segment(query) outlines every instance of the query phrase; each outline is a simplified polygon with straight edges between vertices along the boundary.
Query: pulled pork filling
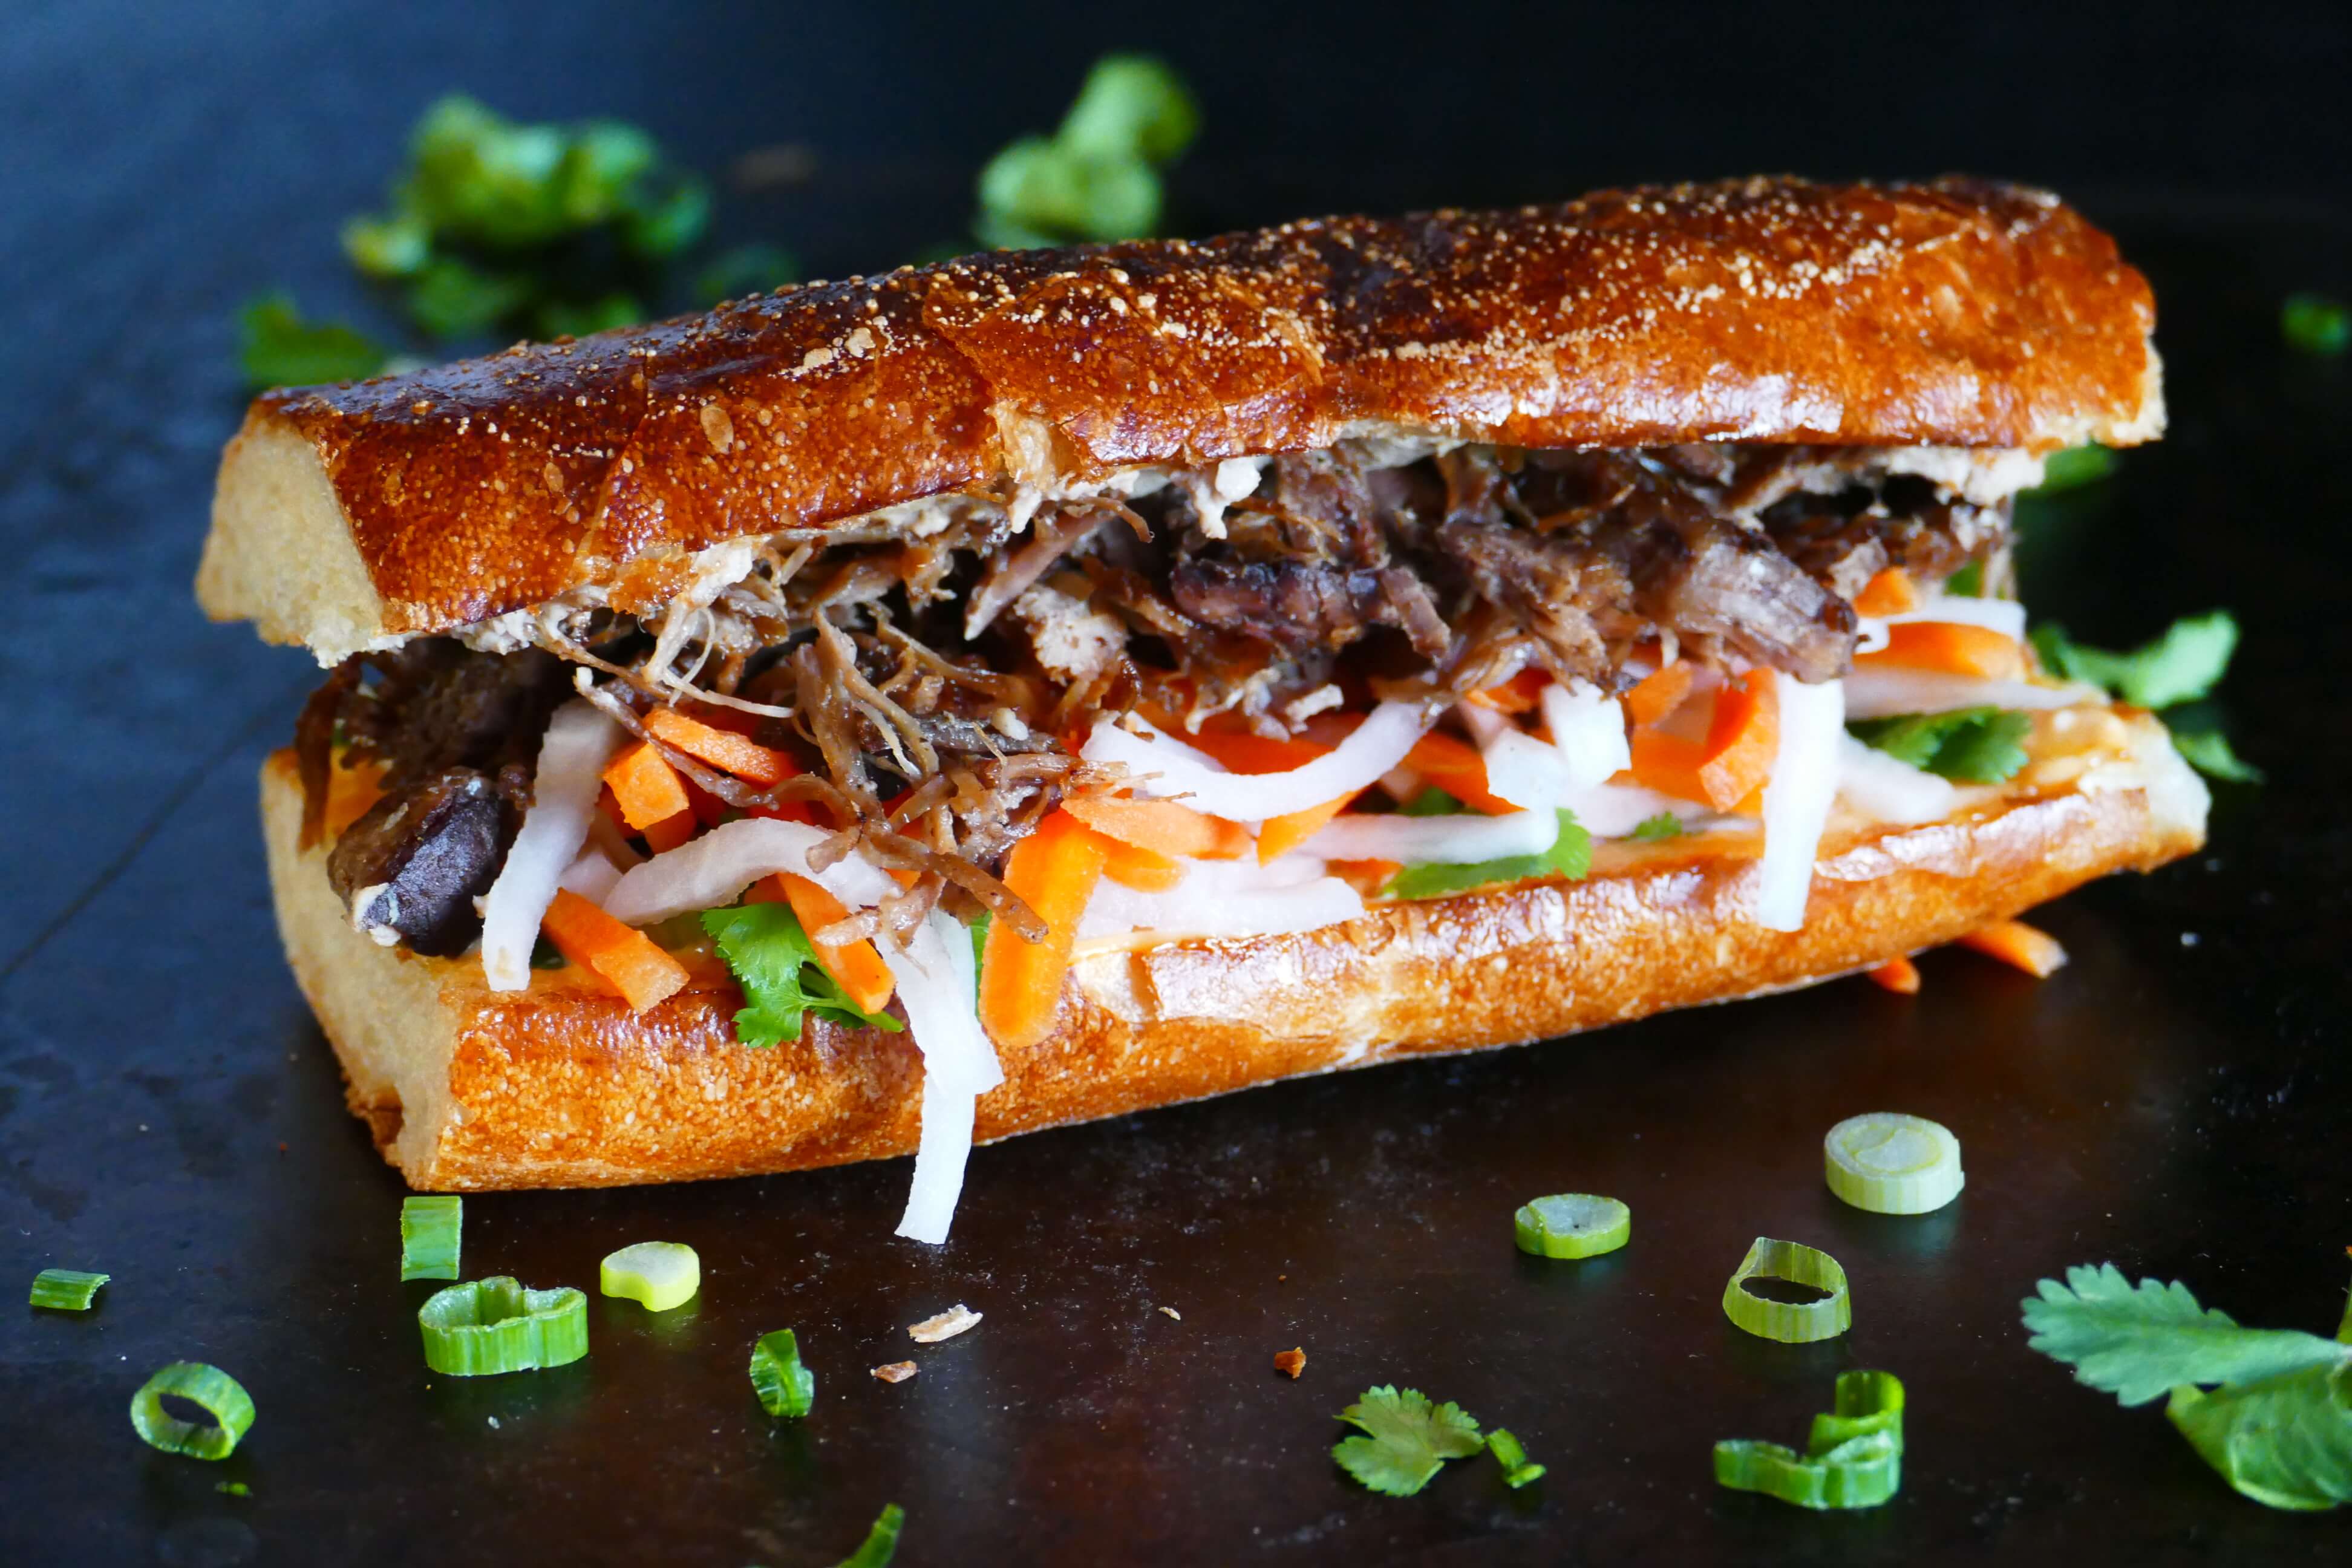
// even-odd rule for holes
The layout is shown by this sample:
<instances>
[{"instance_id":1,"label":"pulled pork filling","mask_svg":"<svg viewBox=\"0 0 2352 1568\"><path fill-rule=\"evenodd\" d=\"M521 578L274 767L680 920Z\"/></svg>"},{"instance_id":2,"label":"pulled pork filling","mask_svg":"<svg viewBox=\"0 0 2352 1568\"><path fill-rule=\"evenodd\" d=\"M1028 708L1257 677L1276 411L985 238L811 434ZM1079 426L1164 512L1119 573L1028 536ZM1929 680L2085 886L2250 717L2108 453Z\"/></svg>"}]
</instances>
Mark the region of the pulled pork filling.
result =
<instances>
[{"instance_id":1,"label":"pulled pork filling","mask_svg":"<svg viewBox=\"0 0 2352 1568\"><path fill-rule=\"evenodd\" d=\"M382 770L383 797L341 833L328 859L332 885L377 938L436 954L463 951L530 799L531 764L550 714L578 689L729 809L796 814L839 831L830 850L912 874L905 892L827 934L906 930L936 905L968 918L985 906L1028 934L1035 918L997 879L1006 854L1065 796L1114 787L1119 776L1075 754L1097 718L1137 710L1190 729L1220 713L1265 735L1293 734L1321 712L1391 699L1444 704L1532 669L1622 692L1639 661L1746 662L1819 683L1850 668L1857 624L1851 600L1888 566L1930 586L1973 562L1997 584L2006 572L2009 501L1967 478L1964 455L1727 444L1592 452L1464 447L1403 460L1354 441L1329 449L1223 465L1032 510L1018 498L957 496L908 505L845 528L748 546L733 578L644 603L595 588L467 630L347 661L306 706L297 734L310 841L320 835L335 741ZM793 756L806 771L765 787L713 770L647 732L642 716L662 704L688 707Z\"/></svg>"}]
</instances>

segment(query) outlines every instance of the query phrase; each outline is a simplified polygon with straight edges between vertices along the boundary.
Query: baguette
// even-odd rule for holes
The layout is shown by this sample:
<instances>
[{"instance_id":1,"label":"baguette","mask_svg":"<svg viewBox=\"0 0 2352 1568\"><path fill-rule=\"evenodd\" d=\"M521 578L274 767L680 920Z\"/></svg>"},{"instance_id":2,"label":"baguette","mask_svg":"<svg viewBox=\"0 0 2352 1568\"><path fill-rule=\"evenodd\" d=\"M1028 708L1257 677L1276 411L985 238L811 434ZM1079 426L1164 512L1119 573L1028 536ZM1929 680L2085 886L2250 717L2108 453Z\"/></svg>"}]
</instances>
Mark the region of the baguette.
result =
<instances>
[{"instance_id":1,"label":"baguette","mask_svg":"<svg viewBox=\"0 0 2352 1568\"><path fill-rule=\"evenodd\" d=\"M711 313L341 387L275 391L257 400L224 459L197 593L214 618L251 618L268 640L307 644L323 664L604 585L619 605L666 599L698 575L697 554L740 539L824 528L936 493L1023 487L1051 497L1128 468L1318 447L1367 434L1535 447L1622 447L1706 440L2028 448L2149 439L2163 420L2150 291L2105 236L2048 194L1967 179L1883 186L1759 180L1620 192L1511 212L1312 220L1217 238L988 255L746 300Z\"/></svg>"},{"instance_id":2,"label":"baguette","mask_svg":"<svg viewBox=\"0 0 2352 1568\"><path fill-rule=\"evenodd\" d=\"M1072 966L1055 1032L1035 1047L1001 1051L1005 1084L978 1100L981 1142L1208 1097L1295 1076L1542 1039L1686 1006L1812 984L1949 940L2120 868L2149 869L2201 845L2206 795L2153 717L2121 709L2127 737L2115 772L2090 771L2042 790L2021 783L1940 824L1838 833L1823 843L1802 931L1769 932L1746 917L1749 860L1695 844L1619 848L1583 881L1531 883L1427 902L1374 904L1360 920L1303 934L1095 951ZM741 1001L722 963L696 962L688 988L642 1015L579 970L537 971L526 993L488 993L477 960L428 958L375 944L353 931L323 871L324 847L298 849L302 795L290 750L264 764L262 801L275 903L292 970L342 1063L352 1104L385 1155L416 1188L455 1190L622 1184L780 1172L908 1153L919 1142L920 1058L909 1036L812 1024L801 1040L761 1051L739 1045L730 1020Z\"/></svg>"}]
</instances>

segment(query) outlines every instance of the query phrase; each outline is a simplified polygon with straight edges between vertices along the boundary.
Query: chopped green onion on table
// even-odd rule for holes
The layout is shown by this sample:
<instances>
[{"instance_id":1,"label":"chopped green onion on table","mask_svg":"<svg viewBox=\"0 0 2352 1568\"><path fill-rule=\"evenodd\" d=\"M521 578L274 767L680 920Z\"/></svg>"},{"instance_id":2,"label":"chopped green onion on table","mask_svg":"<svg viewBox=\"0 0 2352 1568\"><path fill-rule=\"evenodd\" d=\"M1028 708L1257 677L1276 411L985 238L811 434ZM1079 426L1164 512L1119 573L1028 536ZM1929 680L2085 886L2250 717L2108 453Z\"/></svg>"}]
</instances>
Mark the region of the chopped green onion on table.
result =
<instances>
[{"instance_id":1,"label":"chopped green onion on table","mask_svg":"<svg viewBox=\"0 0 2352 1568\"><path fill-rule=\"evenodd\" d=\"M242 1385L218 1368L199 1363L175 1362L158 1370L135 1394L129 1407L131 1424L142 1439L162 1451L208 1460L225 1459L233 1452L255 1418L257 1407ZM213 1417L213 1426L185 1421L171 1415L162 1402L167 1394L197 1405Z\"/></svg>"},{"instance_id":2,"label":"chopped green onion on table","mask_svg":"<svg viewBox=\"0 0 2352 1568\"><path fill-rule=\"evenodd\" d=\"M1516 1243L1521 1252L1559 1259L1580 1258L1611 1252L1625 1247L1630 1237L1630 1208L1615 1198L1584 1194L1564 1194L1540 1197L1519 1208L1514 1215Z\"/></svg>"},{"instance_id":3,"label":"chopped green onion on table","mask_svg":"<svg viewBox=\"0 0 2352 1568\"><path fill-rule=\"evenodd\" d=\"M400 1278L404 1280L421 1279L459 1279L463 1198L452 1195L413 1196L404 1199L400 1218L402 1248Z\"/></svg>"},{"instance_id":4,"label":"chopped green onion on table","mask_svg":"<svg viewBox=\"0 0 2352 1568\"><path fill-rule=\"evenodd\" d=\"M110 1280L110 1274L60 1268L44 1268L37 1275L30 1289L29 1303L32 1307L50 1310L80 1311L89 1310L99 1289Z\"/></svg>"},{"instance_id":5,"label":"chopped green onion on table","mask_svg":"<svg viewBox=\"0 0 2352 1568\"><path fill-rule=\"evenodd\" d=\"M653 1311L667 1311L684 1304L698 1293L699 1286L698 1257L692 1247L679 1243L643 1242L621 1248L604 1258L600 1269L600 1290L604 1296L635 1300Z\"/></svg>"},{"instance_id":6,"label":"chopped green onion on table","mask_svg":"<svg viewBox=\"0 0 2352 1568\"><path fill-rule=\"evenodd\" d=\"M497 1277L447 1287L433 1295L417 1312L425 1362L434 1371L455 1376L489 1375L560 1366L583 1358L588 1351L585 1294L576 1289L527 1289L511 1277Z\"/></svg>"},{"instance_id":7,"label":"chopped green onion on table","mask_svg":"<svg viewBox=\"0 0 2352 1568\"><path fill-rule=\"evenodd\" d=\"M1941 1208L1957 1197L1965 1184L1959 1142L1945 1126L1927 1119L1895 1112L1873 1112L1843 1121L1831 1129L1824 1141L1825 1181L1832 1193L1847 1204L1869 1212L1886 1215L1920 1215Z\"/></svg>"},{"instance_id":8,"label":"chopped green onion on table","mask_svg":"<svg viewBox=\"0 0 2352 1568\"><path fill-rule=\"evenodd\" d=\"M1837 1336L1851 1327L1851 1305L1845 1272L1832 1257L1817 1249L1790 1242L1759 1237L1724 1289L1723 1309L1734 1325L1749 1333L1781 1343L1808 1343ZM1749 1280L1757 1279L1776 1279L1828 1292L1822 1300L1799 1303L1769 1300L1745 1289Z\"/></svg>"}]
</instances>

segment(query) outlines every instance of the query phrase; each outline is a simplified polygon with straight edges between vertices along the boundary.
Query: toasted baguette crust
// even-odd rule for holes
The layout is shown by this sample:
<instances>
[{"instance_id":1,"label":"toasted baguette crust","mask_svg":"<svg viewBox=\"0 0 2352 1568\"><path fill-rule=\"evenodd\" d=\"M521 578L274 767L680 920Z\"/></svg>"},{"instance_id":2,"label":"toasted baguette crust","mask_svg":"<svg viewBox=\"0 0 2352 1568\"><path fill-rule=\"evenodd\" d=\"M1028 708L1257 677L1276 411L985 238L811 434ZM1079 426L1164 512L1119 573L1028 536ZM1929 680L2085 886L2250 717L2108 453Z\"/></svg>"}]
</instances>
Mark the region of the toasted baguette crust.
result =
<instances>
[{"instance_id":1,"label":"toasted baguette crust","mask_svg":"<svg viewBox=\"0 0 2352 1568\"><path fill-rule=\"evenodd\" d=\"M341 387L273 392L257 400L225 457L197 592L215 618L254 618L266 638L308 644L325 663L372 643L454 627L631 574L684 579L691 553L730 540L828 524L914 498L1020 481L1050 491L1134 467L1316 447L1371 432L1545 447L1613 447L1715 440L2032 447L2147 439L2163 423L2150 291L2105 236L2046 194L1966 179L1885 186L1763 180L1620 192L1511 212L1314 220L1214 238L978 256L875 279L789 289L692 318Z\"/></svg>"},{"instance_id":2,"label":"toasted baguette crust","mask_svg":"<svg viewBox=\"0 0 2352 1568\"><path fill-rule=\"evenodd\" d=\"M2202 793L2147 718L2135 739L2186 780L2189 805L2139 787L2021 798L1928 826L1887 830L1832 847L1819 864L1806 928L1793 935L1760 931L1744 917L1746 859L1668 851L1583 880L1376 908L1360 920L1308 934L1093 953L1075 964L1056 1033L1033 1050L1002 1053L1006 1084L980 1100L976 1132L982 1141L1205 1097L1297 1075L1544 1038L1671 1009L1811 984L1945 942L2120 868L2150 868L2202 843ZM266 763L262 796L275 900L292 968L344 1065L352 1106L413 1185L437 1190L620 1184L779 1172L908 1152L919 1139L919 1055L908 1036L813 1027L801 1042L759 1051L736 1043L730 1020L740 999L720 967L643 1016L574 969L543 973L520 995L488 993L477 961L425 958L374 945L351 929L321 868L322 849L296 850L301 796L289 751Z\"/></svg>"}]
</instances>

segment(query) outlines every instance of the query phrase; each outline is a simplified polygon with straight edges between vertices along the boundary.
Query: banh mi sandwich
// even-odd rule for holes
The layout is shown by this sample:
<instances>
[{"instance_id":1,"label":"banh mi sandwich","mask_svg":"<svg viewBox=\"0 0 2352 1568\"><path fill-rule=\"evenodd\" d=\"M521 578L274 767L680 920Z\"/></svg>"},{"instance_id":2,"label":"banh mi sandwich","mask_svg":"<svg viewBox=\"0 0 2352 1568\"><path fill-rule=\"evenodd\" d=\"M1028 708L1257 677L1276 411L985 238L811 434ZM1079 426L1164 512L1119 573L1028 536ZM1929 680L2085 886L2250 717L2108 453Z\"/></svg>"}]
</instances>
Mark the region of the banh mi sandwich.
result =
<instances>
[{"instance_id":1,"label":"banh mi sandwich","mask_svg":"<svg viewBox=\"0 0 2352 1568\"><path fill-rule=\"evenodd\" d=\"M2011 589L2010 506L2058 447L2151 439L2163 422L2149 289L2106 237L2047 194L1968 180L1882 186L1769 180L1611 193L1549 208L1307 222L1218 238L986 255L747 299L698 317L257 401L226 456L197 589L206 610L308 647L331 672L262 776L270 872L288 954L383 1152L420 1188L587 1185L735 1175L917 1152L903 1235L944 1237L971 1143L1344 1067L1495 1046L1825 980L1957 938L2117 868L2152 868L2200 844L2207 797L2153 718L2038 670Z\"/></svg>"}]
</instances>

